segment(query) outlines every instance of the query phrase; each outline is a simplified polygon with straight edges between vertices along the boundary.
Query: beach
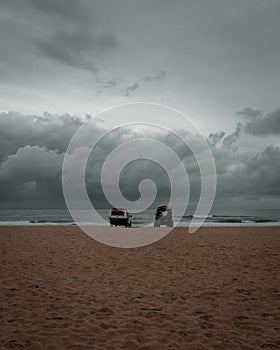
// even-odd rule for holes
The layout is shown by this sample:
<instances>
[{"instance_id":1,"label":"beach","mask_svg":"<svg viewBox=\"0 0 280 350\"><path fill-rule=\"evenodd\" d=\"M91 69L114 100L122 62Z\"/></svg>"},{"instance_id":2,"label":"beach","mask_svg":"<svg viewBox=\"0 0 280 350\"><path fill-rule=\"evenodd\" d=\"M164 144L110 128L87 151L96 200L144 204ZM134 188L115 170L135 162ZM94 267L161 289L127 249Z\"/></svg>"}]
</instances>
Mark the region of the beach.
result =
<instances>
[{"instance_id":1,"label":"beach","mask_svg":"<svg viewBox=\"0 0 280 350\"><path fill-rule=\"evenodd\" d=\"M238 349L280 349L280 227L207 227L199 229L196 234L188 234L186 228L178 228L156 243L145 247L129 249L115 248L99 243L74 226L25 226L9 227L1 226L0 231L0 267L1 271L0 306L0 349L82 349L159 350L172 349L177 350ZM104 226L103 230L115 230Z\"/></svg>"}]
</instances>

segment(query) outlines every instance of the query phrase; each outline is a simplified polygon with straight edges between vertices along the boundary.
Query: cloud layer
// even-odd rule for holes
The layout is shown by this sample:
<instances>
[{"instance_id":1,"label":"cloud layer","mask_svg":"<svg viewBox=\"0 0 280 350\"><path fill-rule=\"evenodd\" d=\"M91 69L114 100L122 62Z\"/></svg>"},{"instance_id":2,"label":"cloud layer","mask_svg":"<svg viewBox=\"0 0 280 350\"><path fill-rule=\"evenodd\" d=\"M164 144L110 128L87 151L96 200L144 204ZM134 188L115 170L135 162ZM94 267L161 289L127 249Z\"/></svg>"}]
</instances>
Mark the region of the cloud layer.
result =
<instances>
[{"instance_id":1,"label":"cloud layer","mask_svg":"<svg viewBox=\"0 0 280 350\"><path fill-rule=\"evenodd\" d=\"M199 127L207 134L220 128L228 133L236 125L233 115L240 107L250 105L266 110L279 103L280 59L280 26L278 18L280 1L236 0L229 3L219 0L207 1L178 0L175 5L171 2L159 0L141 2L124 0L117 1L75 0L2 0L0 6L0 112L13 110L41 115L45 111L61 114L65 112L81 116L87 113L95 113L113 105L139 100L161 103L171 106L194 118Z\"/></svg>"},{"instance_id":2,"label":"cloud layer","mask_svg":"<svg viewBox=\"0 0 280 350\"><path fill-rule=\"evenodd\" d=\"M18 112L0 113L0 195L2 207L9 206L10 201L22 207L35 206L51 207L63 206L63 198L61 180L61 173L64 155L72 136L85 121L77 117L68 115L51 115L46 113L42 116L30 115L22 115ZM280 152L279 143L270 144L272 138L266 139L265 134L277 133L277 127L270 128L279 116L279 109L265 115L253 113L247 109L242 112L246 118L244 122L239 122L234 132L228 135L223 131L210 133L208 141L213 153L217 168L218 182L216 200L238 198L243 202L250 199L259 200L266 198L279 198L280 192ZM178 154L187 169L190 178L191 190L191 200L195 202L200 192L199 170L194 157L188 148L173 135L168 133L150 129L134 130L125 128L110 134L100 142L88 162L86 176L88 192L100 207L106 204L100 181L101 169L106 158L118 145L137 136L152 137L164 143ZM138 184L145 178L150 178L156 183L161 200L168 198L170 191L170 183L167 175L164 170L152 162L140 158L122 170L120 185L125 196L133 201L139 197ZM199 139L185 131L181 130L181 136L190 143L199 143ZM93 129L96 134L101 132L102 123L98 123ZM161 151L156 149L151 153L156 161ZM262 132L256 133L258 123L263 124ZM256 147L256 136L258 141L258 147Z\"/></svg>"},{"instance_id":3,"label":"cloud layer","mask_svg":"<svg viewBox=\"0 0 280 350\"><path fill-rule=\"evenodd\" d=\"M277 198L279 191L278 171L279 157L280 109L272 106L279 106L280 56L280 1L246 0L225 1L219 0L179 0L175 3L164 0L145 1L113 0L2 0L0 6L0 200L3 205L31 202L52 205L63 202L61 187L61 164L68 144L75 132L89 116L84 118L87 113L94 115L110 106L137 101L145 101L168 105L189 116L208 138L217 165L218 177L217 200L225 198L250 198L261 201L267 198ZM156 180L162 196L168 192L168 180L162 170L149 162L141 160L122 171L123 190L129 198L137 198L138 188L130 180L150 176ZM98 177L103 161L108 153L123 140L133 137L135 131L123 130L115 135L111 135L98 147L96 156L88 165L87 182L91 193L98 193L99 201L104 201ZM199 192L198 168L189 150L169 135L155 133L155 137L174 148L190 172L194 201ZM183 137L197 143L195 136L184 133ZM98 124L93 132L99 133L102 126Z\"/></svg>"}]
</instances>

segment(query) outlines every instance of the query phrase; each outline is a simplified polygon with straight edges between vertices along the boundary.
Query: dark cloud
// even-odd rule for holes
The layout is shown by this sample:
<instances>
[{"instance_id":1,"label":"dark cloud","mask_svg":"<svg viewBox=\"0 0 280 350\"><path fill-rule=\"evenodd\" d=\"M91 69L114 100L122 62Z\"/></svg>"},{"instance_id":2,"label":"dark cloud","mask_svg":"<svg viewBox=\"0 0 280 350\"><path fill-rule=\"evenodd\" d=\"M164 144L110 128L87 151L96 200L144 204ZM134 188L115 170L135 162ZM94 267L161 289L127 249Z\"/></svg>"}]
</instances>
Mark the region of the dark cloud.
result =
<instances>
[{"instance_id":1,"label":"dark cloud","mask_svg":"<svg viewBox=\"0 0 280 350\"><path fill-rule=\"evenodd\" d=\"M238 123L234 132L231 134L225 137L224 136L223 143L224 147L231 148L233 145L233 148L235 144L239 139L241 134L244 128L242 124L243 123Z\"/></svg>"},{"instance_id":2,"label":"dark cloud","mask_svg":"<svg viewBox=\"0 0 280 350\"><path fill-rule=\"evenodd\" d=\"M148 83L155 82L159 82L165 79L166 73L165 69L164 71L163 69L158 75L152 76L146 76L141 79L137 81L133 84L123 89L122 90L122 95L127 97L129 96L135 91L140 88L142 82Z\"/></svg>"},{"instance_id":3,"label":"dark cloud","mask_svg":"<svg viewBox=\"0 0 280 350\"><path fill-rule=\"evenodd\" d=\"M4 0L4 3L0 5L0 71L4 80L18 85L24 82L24 89L39 84L39 90L46 90L47 94L52 93L49 85L63 84L70 80L74 86L81 84L79 76L81 70L91 78L91 88L96 86L111 87L116 86L115 74L108 73L104 66L105 58L110 56L120 47L120 41L111 29L104 25L95 11L95 2L85 0L81 2L71 0L67 1L63 0L54 1L38 0L26 0L19 2L13 0L9 2ZM41 82L44 76L44 83ZM62 78L65 73L68 74Z\"/></svg>"},{"instance_id":4,"label":"dark cloud","mask_svg":"<svg viewBox=\"0 0 280 350\"><path fill-rule=\"evenodd\" d=\"M34 206L39 205L43 207L63 206L63 197L61 179L62 165L65 152L74 133L83 123L82 119L68 115L51 115L46 113L42 116L30 115L9 112L0 114L0 197L1 206L9 206L16 202L22 207ZM217 199L238 197L241 201L245 198L272 198L280 195L279 169L280 163L280 149L277 145L265 147L259 151L251 147L244 148L244 138L242 134L242 127L239 123L234 133L227 135L222 131L209 134L208 141L215 159L218 177ZM135 137L152 137L172 148L182 160L188 172L191 186L191 200L196 200L200 192L199 168L195 158L188 147L172 134L149 128L137 131L127 128L121 128L103 138L94 151L87 164L86 181L89 194L93 201L98 201L101 206L106 202L100 183L101 170L104 162L107 157L118 145ZM139 197L138 184L145 178L153 179L159 191L159 197L163 199L171 191L168 176L163 169L154 163L141 158L139 153L140 159L133 162L123 169L120 180L120 187L127 198L133 200ZM200 140L197 136L183 130L178 130L179 135L189 144L195 145L197 150L204 151ZM82 141L92 137L92 133L102 133L102 123L94 124ZM151 155L155 161L159 158L160 149L152 149ZM88 114L84 120L92 119ZM251 137L246 134L245 140Z\"/></svg>"},{"instance_id":5,"label":"dark cloud","mask_svg":"<svg viewBox=\"0 0 280 350\"><path fill-rule=\"evenodd\" d=\"M271 195L275 196L280 194L280 184L279 180L280 166L280 151L279 147L273 146L269 146L262 152L258 154L252 159L247 163L247 175L252 181L250 186L252 193L256 194L256 186L258 186L258 191L262 194ZM243 175L246 176L246 173Z\"/></svg>"},{"instance_id":6,"label":"dark cloud","mask_svg":"<svg viewBox=\"0 0 280 350\"><path fill-rule=\"evenodd\" d=\"M261 117L262 115L261 111L259 110L257 110L247 107L242 110L237 112L236 115L244 117L245 119L252 120L256 118L257 117Z\"/></svg>"},{"instance_id":7,"label":"dark cloud","mask_svg":"<svg viewBox=\"0 0 280 350\"><path fill-rule=\"evenodd\" d=\"M248 107L240 111L236 114L242 116L246 121L245 123L238 123L234 132L227 136L223 139L223 143L225 147L231 147L235 148L235 145L242 135L261 136L276 136L280 134L280 108L277 109L265 115L264 115L258 110L253 109Z\"/></svg>"},{"instance_id":8,"label":"dark cloud","mask_svg":"<svg viewBox=\"0 0 280 350\"><path fill-rule=\"evenodd\" d=\"M98 78L99 70L94 61L94 54L99 55L117 47L118 43L117 39L110 33L105 31L94 35L83 28L71 32L62 30L55 32L49 39L35 39L35 45L43 56L51 58L75 68L79 68L84 69L97 75Z\"/></svg>"},{"instance_id":9,"label":"dark cloud","mask_svg":"<svg viewBox=\"0 0 280 350\"><path fill-rule=\"evenodd\" d=\"M86 20L89 16L89 12L88 2L84 1L83 7L77 1L73 0L25 0L25 2L29 3L36 9L42 13L47 15L56 16L60 16L67 19L76 20Z\"/></svg>"},{"instance_id":10,"label":"dark cloud","mask_svg":"<svg viewBox=\"0 0 280 350\"><path fill-rule=\"evenodd\" d=\"M32 146L27 145L18 149L15 154L10 155L2 163L0 167L0 206L10 207L9 203L12 202L14 207L37 207L39 204L43 207L47 207L52 208L59 207L64 205L61 180L61 172L64 155L55 151L47 149L46 147Z\"/></svg>"},{"instance_id":11,"label":"dark cloud","mask_svg":"<svg viewBox=\"0 0 280 350\"><path fill-rule=\"evenodd\" d=\"M42 56L53 59L63 64L65 64L73 68L83 69L92 73L96 76L98 82L104 84L104 87L110 87L116 85L113 80L107 81L103 78L99 65L100 59L120 46L119 41L111 30L104 28L95 16L94 3L85 1L82 6L76 1L64 1L66 0L52 1L41 0L39 1L29 0L37 10L47 15L51 15L54 22L53 28L51 28L48 35L42 35L34 40L34 44Z\"/></svg>"},{"instance_id":12,"label":"dark cloud","mask_svg":"<svg viewBox=\"0 0 280 350\"><path fill-rule=\"evenodd\" d=\"M66 114L59 116L53 115L46 113L42 116L30 115L23 115L20 113L11 112L7 113L0 113L0 161L17 152L18 149L27 145L33 146L46 147L50 150L54 150L61 153L65 152L73 135L82 124L82 121L77 117Z\"/></svg>"},{"instance_id":13,"label":"dark cloud","mask_svg":"<svg viewBox=\"0 0 280 350\"><path fill-rule=\"evenodd\" d=\"M219 131L221 132L212 133L211 132L209 136L208 137L208 142L209 142L211 146L215 147L220 140L225 136L225 132L223 131Z\"/></svg>"},{"instance_id":14,"label":"dark cloud","mask_svg":"<svg viewBox=\"0 0 280 350\"><path fill-rule=\"evenodd\" d=\"M252 135L258 136L279 135L280 133L280 108L277 109L269 113L264 116L260 114L256 116L255 117L255 118L250 117L250 119L244 126L244 131L249 134Z\"/></svg>"},{"instance_id":15,"label":"dark cloud","mask_svg":"<svg viewBox=\"0 0 280 350\"><path fill-rule=\"evenodd\" d=\"M280 162L280 147L270 146L252 158L246 159L246 161L240 161L241 159L237 157L230 157L231 163L228 167L219 177L217 193L217 197L228 197L232 196L242 198L252 197L260 199L265 196L270 197L268 196L276 197L280 195L280 184L279 180Z\"/></svg>"},{"instance_id":16,"label":"dark cloud","mask_svg":"<svg viewBox=\"0 0 280 350\"><path fill-rule=\"evenodd\" d=\"M132 84L133 85L127 87L122 90L122 95L125 96L130 96L132 92L133 93L135 90L139 89L139 87L138 83L136 83Z\"/></svg>"},{"instance_id":17,"label":"dark cloud","mask_svg":"<svg viewBox=\"0 0 280 350\"><path fill-rule=\"evenodd\" d=\"M45 180L56 178L61 174L61 171L64 154L58 152L53 150L50 150L45 147L33 146L27 145L18 149L15 154L9 155L1 165L0 182L16 182L20 181L24 183L34 181L38 182Z\"/></svg>"}]
</instances>

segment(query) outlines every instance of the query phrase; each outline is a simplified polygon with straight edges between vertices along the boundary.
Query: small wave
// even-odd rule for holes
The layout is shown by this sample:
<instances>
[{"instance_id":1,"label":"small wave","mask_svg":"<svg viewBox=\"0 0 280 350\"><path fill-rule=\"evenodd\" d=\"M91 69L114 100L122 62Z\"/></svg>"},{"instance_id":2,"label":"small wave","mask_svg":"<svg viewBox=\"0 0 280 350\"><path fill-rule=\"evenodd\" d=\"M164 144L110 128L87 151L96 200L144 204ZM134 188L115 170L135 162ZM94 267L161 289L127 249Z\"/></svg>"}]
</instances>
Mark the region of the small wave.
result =
<instances>
[{"instance_id":1,"label":"small wave","mask_svg":"<svg viewBox=\"0 0 280 350\"><path fill-rule=\"evenodd\" d=\"M278 220L270 219L256 219L255 222L258 223L271 223L280 222Z\"/></svg>"},{"instance_id":2,"label":"small wave","mask_svg":"<svg viewBox=\"0 0 280 350\"><path fill-rule=\"evenodd\" d=\"M280 220L275 218L260 217L252 216L245 216L240 215L236 216L232 215L208 215L207 217L191 215L184 215L183 217L183 221L180 222L188 222L192 220L196 220L198 219L205 218L205 223L230 224L230 223L235 224L259 224L272 223L270 224L276 223L280 223Z\"/></svg>"},{"instance_id":3,"label":"small wave","mask_svg":"<svg viewBox=\"0 0 280 350\"><path fill-rule=\"evenodd\" d=\"M30 223L35 224L45 224L49 223L54 224L69 224L73 223L73 220L49 220L43 219L40 219L36 220L29 220Z\"/></svg>"},{"instance_id":4,"label":"small wave","mask_svg":"<svg viewBox=\"0 0 280 350\"><path fill-rule=\"evenodd\" d=\"M237 218L224 218L226 219L221 219L215 220L215 222L226 223L242 223L242 220Z\"/></svg>"}]
</instances>

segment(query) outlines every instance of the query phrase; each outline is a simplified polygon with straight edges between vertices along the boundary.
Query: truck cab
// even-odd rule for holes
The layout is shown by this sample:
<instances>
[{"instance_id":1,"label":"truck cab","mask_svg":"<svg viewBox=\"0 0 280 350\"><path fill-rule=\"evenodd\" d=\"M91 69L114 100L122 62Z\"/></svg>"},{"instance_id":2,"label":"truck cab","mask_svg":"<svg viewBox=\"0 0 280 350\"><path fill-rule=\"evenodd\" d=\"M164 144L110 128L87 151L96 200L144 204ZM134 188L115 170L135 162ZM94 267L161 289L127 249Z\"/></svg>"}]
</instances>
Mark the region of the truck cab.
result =
<instances>
[{"instance_id":1,"label":"truck cab","mask_svg":"<svg viewBox=\"0 0 280 350\"><path fill-rule=\"evenodd\" d=\"M110 211L109 216L110 226L117 226L132 227L132 223L131 218L132 216L128 213L127 209L123 208L112 208Z\"/></svg>"}]
</instances>

